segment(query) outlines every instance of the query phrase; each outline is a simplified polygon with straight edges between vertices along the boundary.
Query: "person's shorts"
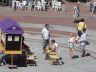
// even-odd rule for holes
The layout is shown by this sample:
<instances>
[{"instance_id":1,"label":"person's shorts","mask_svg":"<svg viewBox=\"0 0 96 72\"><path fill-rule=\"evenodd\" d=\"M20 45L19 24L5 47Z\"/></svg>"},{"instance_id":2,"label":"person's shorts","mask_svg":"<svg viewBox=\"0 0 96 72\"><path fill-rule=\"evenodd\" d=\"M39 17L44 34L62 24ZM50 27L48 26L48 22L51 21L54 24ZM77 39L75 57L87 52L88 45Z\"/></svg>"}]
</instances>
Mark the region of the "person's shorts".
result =
<instances>
[{"instance_id":1,"label":"person's shorts","mask_svg":"<svg viewBox=\"0 0 96 72\"><path fill-rule=\"evenodd\" d=\"M68 42L68 46L69 48L73 48L74 47L74 43L70 42Z\"/></svg>"},{"instance_id":2,"label":"person's shorts","mask_svg":"<svg viewBox=\"0 0 96 72\"><path fill-rule=\"evenodd\" d=\"M81 41L80 44L81 47L85 47L86 44L85 41Z\"/></svg>"}]
</instances>

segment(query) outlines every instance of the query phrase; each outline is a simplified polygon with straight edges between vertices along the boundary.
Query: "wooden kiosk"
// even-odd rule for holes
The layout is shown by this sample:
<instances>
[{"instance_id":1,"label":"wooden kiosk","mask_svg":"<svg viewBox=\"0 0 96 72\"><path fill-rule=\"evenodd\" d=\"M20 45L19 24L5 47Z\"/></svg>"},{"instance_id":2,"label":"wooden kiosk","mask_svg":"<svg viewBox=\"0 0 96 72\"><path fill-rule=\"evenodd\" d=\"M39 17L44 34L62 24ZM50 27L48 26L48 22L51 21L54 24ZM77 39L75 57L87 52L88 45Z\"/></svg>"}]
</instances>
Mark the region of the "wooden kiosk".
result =
<instances>
[{"instance_id":1,"label":"wooden kiosk","mask_svg":"<svg viewBox=\"0 0 96 72\"><path fill-rule=\"evenodd\" d=\"M9 68L12 68L17 66L15 65L19 62L17 61L16 60L16 59L21 61L21 63L23 59L26 59L26 56L25 58L21 58L25 56L23 55L22 42L22 36L24 32L23 30L18 23L13 20L9 18L5 20L4 19L1 23L0 21L1 34L0 32L1 37L0 35L1 39L0 37L1 41L0 45L1 43L0 50L1 50L7 55L10 57L8 58L9 60L8 64L9 62ZM14 62L15 59L16 62Z\"/></svg>"}]
</instances>

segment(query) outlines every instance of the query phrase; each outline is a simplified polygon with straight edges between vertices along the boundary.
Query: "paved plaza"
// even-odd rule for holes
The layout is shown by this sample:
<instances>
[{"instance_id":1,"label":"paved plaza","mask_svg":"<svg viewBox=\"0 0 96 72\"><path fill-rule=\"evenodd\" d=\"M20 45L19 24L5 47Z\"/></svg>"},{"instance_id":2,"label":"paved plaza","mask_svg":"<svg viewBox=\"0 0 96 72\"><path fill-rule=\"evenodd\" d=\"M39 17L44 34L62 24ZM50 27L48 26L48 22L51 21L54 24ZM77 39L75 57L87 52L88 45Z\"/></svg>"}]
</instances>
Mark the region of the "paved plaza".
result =
<instances>
[{"instance_id":1,"label":"paved plaza","mask_svg":"<svg viewBox=\"0 0 96 72\"><path fill-rule=\"evenodd\" d=\"M73 27L64 26L56 25L50 25L50 29L54 32L51 34L51 38L56 40L59 45L60 56L63 58L64 65L52 65L47 61L49 60L45 60L45 56L46 55L42 54L42 41L41 34L40 30L44 27L44 24L34 24L24 23L20 23L20 25L24 28L25 32L24 36L25 38L25 43L30 47L34 49L37 57L36 61L38 66L35 67L35 66L22 67L18 67L18 69L11 69L13 70L8 69L7 64L6 66L2 66L0 67L0 71L4 72L8 71L6 72L44 72L42 71L49 72L96 72L96 59L94 57L88 56L82 58L78 58L71 60L68 59L68 48L63 46L67 44L68 37L69 38L68 34L64 35L66 34L60 34L53 31L57 30L61 32L64 31L64 33L66 32L70 33L68 32L76 32L75 28ZM96 54L91 53L93 52L96 52L96 48L95 50L96 44L96 32L93 30L89 30L87 31L88 35L88 41L90 41L90 45L86 46L86 49L89 50L88 52L95 56L96 56ZM80 55L80 53L79 52L74 50L74 55ZM31 28L30 30L26 28ZM75 45L75 49L76 47L78 45ZM90 51L92 52L89 52Z\"/></svg>"},{"instance_id":2,"label":"paved plaza","mask_svg":"<svg viewBox=\"0 0 96 72\"><path fill-rule=\"evenodd\" d=\"M3 7L0 7L0 21L4 20L4 19L9 17L17 21L24 30L25 43L30 47L34 49L37 57L36 62L37 62L37 66L18 67L17 69L8 69L7 65L3 66L0 66L0 72L96 72L96 33L95 29L96 25L96 15L90 15L90 12L89 14L87 4L84 4L80 5L82 13L81 16L82 17L84 18L87 25L88 25L87 34L88 41L90 42L90 45L87 45L85 49L87 50L85 51L91 54L91 56L81 57L83 58L78 58L70 60L68 58L68 53L67 42L69 38L69 34L72 33L76 33L76 24L72 23L72 7L69 7L74 5L72 4L67 4L69 9L68 8L67 12L62 11L60 12L54 12L50 11L46 12L28 11L22 12L24 11L18 11L14 12L11 8L7 7L1 8ZM45 56L46 55L42 54L42 41L41 32L42 28L44 28L45 23L51 24L50 25L51 35L51 39L55 39L56 41L59 45L59 49L60 55L63 59L61 60L65 63L62 65L52 65L47 61L49 60L45 60ZM78 50L78 46L76 44L75 46L74 55L76 55L80 56L80 52L76 50ZM2 12L1 10L2 9Z\"/></svg>"}]
</instances>

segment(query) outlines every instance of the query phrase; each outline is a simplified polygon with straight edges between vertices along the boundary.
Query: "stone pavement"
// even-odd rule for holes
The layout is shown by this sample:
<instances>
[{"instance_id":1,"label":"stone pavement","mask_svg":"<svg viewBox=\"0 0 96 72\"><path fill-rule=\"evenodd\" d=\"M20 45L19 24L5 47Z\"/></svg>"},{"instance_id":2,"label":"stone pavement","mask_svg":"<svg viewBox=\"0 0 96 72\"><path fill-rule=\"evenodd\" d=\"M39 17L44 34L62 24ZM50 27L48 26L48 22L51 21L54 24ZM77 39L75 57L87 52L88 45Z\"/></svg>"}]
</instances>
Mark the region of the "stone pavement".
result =
<instances>
[{"instance_id":1,"label":"stone pavement","mask_svg":"<svg viewBox=\"0 0 96 72\"><path fill-rule=\"evenodd\" d=\"M62 11L58 12L51 11L45 12L32 11L28 11L22 12L24 11L18 11L14 12L13 10L8 7L0 7L0 21L4 19L9 17L15 20L20 23L20 24L23 28L25 32L24 37L25 35L25 43L36 51L36 55L38 59L36 59L38 66L36 67L32 66L24 67L18 67L18 69L11 69L13 70L8 69L7 65L5 66L0 66L0 72L96 72L96 48L96 34L95 30L96 24L95 19L96 21L96 15L90 15L88 5L84 4L82 4L80 5L81 13L81 17L83 17L84 18L86 23L87 23L88 28L87 32L88 36L87 35L88 40L90 43L90 45L86 46L87 52L89 52L93 55L95 56L95 57L89 56L81 58L79 58L71 60L68 59L68 48L66 47L67 43L68 38L69 40L69 35L71 32L76 33L76 27L75 29L76 24L73 24L72 21L72 14L73 4L68 3L67 6L67 12ZM63 59L64 63L64 65L53 65L49 64L47 60L46 61L43 53L42 55L42 44L41 31L44 26L46 23L50 24L51 34L51 39L55 39L59 45L59 49L60 55ZM79 52L74 50L74 55L80 55L80 53ZM77 45L74 46L76 46L75 49L77 49Z\"/></svg>"},{"instance_id":2,"label":"stone pavement","mask_svg":"<svg viewBox=\"0 0 96 72\"><path fill-rule=\"evenodd\" d=\"M65 38L63 39L61 38L65 36L67 39L69 35L72 31L72 33L76 33L76 28L74 27L65 26L59 25L52 25L54 24L50 25L51 35L53 38L57 37L58 44L59 43L64 44L67 44L67 42ZM26 23L22 23L21 25L27 33L31 34L32 35L36 35L34 34L38 35L38 34L41 35L41 31L44 26L44 24L34 24ZM87 49L91 51L96 52L95 46L96 47L95 45L96 41L96 31L87 29L86 34L87 32L87 39L90 43L90 47L88 44L86 47ZM42 39L38 37L40 39L41 39L42 42ZM60 36L60 40L59 38ZM34 32L35 32L36 33L34 33ZM41 37L41 36L40 35L40 37ZM36 36L36 38L37 38L37 37ZM65 39L65 40L64 41L64 39Z\"/></svg>"},{"instance_id":3,"label":"stone pavement","mask_svg":"<svg viewBox=\"0 0 96 72\"><path fill-rule=\"evenodd\" d=\"M18 69L11 69L13 70L8 69L7 65L5 66L1 66L0 68L0 72L96 72L96 59L92 58L94 57L89 56L81 58L78 58L71 60L68 59L68 48L62 46L67 44L67 41L69 37L68 35L60 33L57 32L56 34L55 30L56 30L63 33L68 32L68 33L72 32L76 33L75 27L71 27L59 25L50 25L51 32L52 31L54 32L51 35L51 39L53 39L54 38L57 42L59 45L59 49L60 55L63 59L64 65L53 65L49 64L47 60L45 60L45 57L43 53L42 55L42 45L41 30L44 26L44 24L36 24L32 23L34 24L26 23L20 23L20 24L24 29L25 33L24 35L25 39L25 43L36 51L36 53L37 59L36 59L38 66L34 67L35 66L22 67L18 67ZM96 48L95 50L96 44L96 32L93 30L87 30L88 38L89 43L90 41L90 45L86 46L86 50L87 49L91 51L96 52ZM81 54L77 51L74 51L74 55L79 55ZM30 30L27 28L31 28ZM62 31L66 31L64 32Z\"/></svg>"},{"instance_id":4,"label":"stone pavement","mask_svg":"<svg viewBox=\"0 0 96 72\"><path fill-rule=\"evenodd\" d=\"M73 19L73 6L77 3L66 3L68 2L65 3L66 7L66 12L64 11L46 11L48 12L42 11L24 11L16 10L18 11L13 11L12 8L8 7L1 7L0 5L0 21L6 19L4 18L8 18L8 17L13 19L18 22L34 23L38 24L36 23L47 24L45 23L52 24L57 24L55 25L59 24L62 25L70 26L74 27L75 26L72 21L73 21L72 17ZM85 19L85 23L86 23L89 29L96 30L96 23L95 25L96 21L95 22L96 18L96 14L91 15L89 11L89 7L88 5L84 3L81 3L79 4L80 8L80 18L84 18Z\"/></svg>"}]
</instances>

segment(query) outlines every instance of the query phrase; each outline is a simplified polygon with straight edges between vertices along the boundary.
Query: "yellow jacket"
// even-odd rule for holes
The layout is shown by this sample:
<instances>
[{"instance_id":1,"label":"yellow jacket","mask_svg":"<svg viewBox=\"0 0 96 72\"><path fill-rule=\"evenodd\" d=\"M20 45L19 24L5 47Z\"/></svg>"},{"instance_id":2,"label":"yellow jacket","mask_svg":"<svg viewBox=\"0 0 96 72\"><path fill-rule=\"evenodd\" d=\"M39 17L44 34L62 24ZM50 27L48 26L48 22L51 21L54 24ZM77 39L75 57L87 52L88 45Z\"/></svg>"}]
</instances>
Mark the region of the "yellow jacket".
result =
<instances>
[{"instance_id":1,"label":"yellow jacket","mask_svg":"<svg viewBox=\"0 0 96 72\"><path fill-rule=\"evenodd\" d=\"M77 24L77 30L82 30L83 28L87 28L86 24L83 22L79 22L79 24Z\"/></svg>"}]
</instances>

